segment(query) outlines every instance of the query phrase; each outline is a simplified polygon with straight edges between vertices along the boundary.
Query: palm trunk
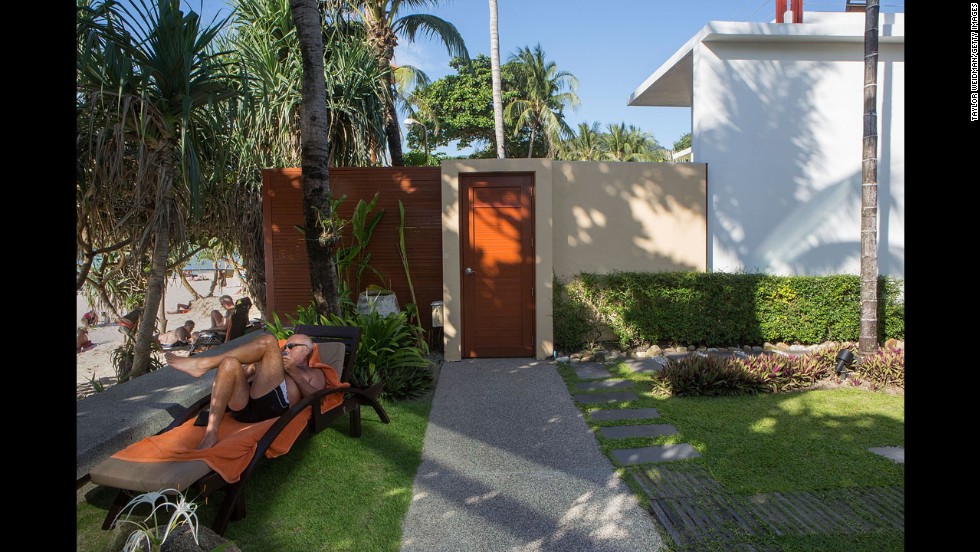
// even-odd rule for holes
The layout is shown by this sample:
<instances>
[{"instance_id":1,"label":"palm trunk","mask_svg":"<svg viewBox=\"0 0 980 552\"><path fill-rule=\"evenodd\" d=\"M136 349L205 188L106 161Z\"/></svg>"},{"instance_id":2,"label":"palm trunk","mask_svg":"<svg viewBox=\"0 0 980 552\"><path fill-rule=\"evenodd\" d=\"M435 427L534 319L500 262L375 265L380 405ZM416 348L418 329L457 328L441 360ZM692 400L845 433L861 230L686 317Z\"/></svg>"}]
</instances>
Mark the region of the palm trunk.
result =
<instances>
[{"instance_id":1,"label":"palm trunk","mask_svg":"<svg viewBox=\"0 0 980 552\"><path fill-rule=\"evenodd\" d=\"M490 20L491 59L492 79L492 93L494 114L495 134L498 158L505 158L504 133L503 116L501 74L499 51L497 0L489 0Z\"/></svg>"},{"instance_id":2,"label":"palm trunk","mask_svg":"<svg viewBox=\"0 0 980 552\"><path fill-rule=\"evenodd\" d=\"M878 0L868 0L866 7L865 34L864 114L862 178L861 241L861 295L859 351L863 357L876 353L878 345L877 295L878 268L877 249L877 126L876 99L878 48L878 29L879 9Z\"/></svg>"},{"instance_id":3,"label":"palm trunk","mask_svg":"<svg viewBox=\"0 0 980 552\"><path fill-rule=\"evenodd\" d=\"M536 127L532 125L531 127L531 131L529 145L528 154L528 158L531 158L533 154L533 149L534 141L536 137Z\"/></svg>"},{"instance_id":4,"label":"palm trunk","mask_svg":"<svg viewBox=\"0 0 980 552\"><path fill-rule=\"evenodd\" d=\"M303 66L301 121L301 162L304 205L304 222L312 291L317 312L322 315L333 313L340 314L340 308L335 261L333 252L334 242L315 235L319 226L319 217L332 217L331 211L328 162L329 148L324 65L324 46L322 38L322 26L316 0L289 0L300 46Z\"/></svg>"},{"instance_id":5,"label":"palm trunk","mask_svg":"<svg viewBox=\"0 0 980 552\"><path fill-rule=\"evenodd\" d=\"M386 107L385 124L385 128L391 164L393 166L403 166L404 162L397 113L394 98L394 86L392 78L389 73L388 82L388 92L385 98Z\"/></svg>"}]
</instances>

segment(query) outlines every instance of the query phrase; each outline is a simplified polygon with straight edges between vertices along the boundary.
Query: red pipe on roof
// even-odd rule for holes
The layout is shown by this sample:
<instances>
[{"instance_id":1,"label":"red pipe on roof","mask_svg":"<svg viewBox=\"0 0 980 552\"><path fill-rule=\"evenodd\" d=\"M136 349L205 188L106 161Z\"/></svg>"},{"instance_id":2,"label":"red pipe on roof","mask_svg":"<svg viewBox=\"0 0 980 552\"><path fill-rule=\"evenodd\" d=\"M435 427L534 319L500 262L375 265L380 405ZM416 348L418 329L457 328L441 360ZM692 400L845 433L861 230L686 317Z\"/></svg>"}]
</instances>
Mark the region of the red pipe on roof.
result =
<instances>
[{"instance_id":1,"label":"red pipe on roof","mask_svg":"<svg viewBox=\"0 0 980 552\"><path fill-rule=\"evenodd\" d=\"M802 23L803 4L803 0L790 0L790 8L792 11L792 23ZM776 14L775 21L778 23L785 23L784 18L785 13L787 10L787 0L776 0L775 6L776 8Z\"/></svg>"}]
</instances>

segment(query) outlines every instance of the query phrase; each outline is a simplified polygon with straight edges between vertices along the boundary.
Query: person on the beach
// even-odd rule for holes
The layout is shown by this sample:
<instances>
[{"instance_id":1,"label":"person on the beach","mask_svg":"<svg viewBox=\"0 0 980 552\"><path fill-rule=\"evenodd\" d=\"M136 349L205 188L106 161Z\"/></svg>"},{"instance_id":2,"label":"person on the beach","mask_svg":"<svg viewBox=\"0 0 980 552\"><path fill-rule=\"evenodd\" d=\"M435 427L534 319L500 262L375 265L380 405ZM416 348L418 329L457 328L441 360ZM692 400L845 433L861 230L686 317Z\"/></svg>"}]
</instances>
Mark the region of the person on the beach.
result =
<instances>
[{"instance_id":1,"label":"person on the beach","mask_svg":"<svg viewBox=\"0 0 980 552\"><path fill-rule=\"evenodd\" d=\"M95 347L95 344L91 342L88 336L87 329L84 327L79 327L77 331L76 346L76 352L80 353Z\"/></svg>"},{"instance_id":2,"label":"person on the beach","mask_svg":"<svg viewBox=\"0 0 980 552\"><path fill-rule=\"evenodd\" d=\"M198 378L212 369L217 369L212 386L208 420L203 439L197 448L204 449L213 446L218 440L218 434L223 414L228 407L236 420L247 423L253 423L280 416L293 404L325 387L326 379L322 370L309 367L314 344L308 335L295 334L286 339L280 349L280 341L270 334L263 334L248 342L218 355L182 357L169 352L164 357L170 366Z\"/></svg>"},{"instance_id":3,"label":"person on the beach","mask_svg":"<svg viewBox=\"0 0 980 552\"><path fill-rule=\"evenodd\" d=\"M212 310L210 316L211 316L212 326L207 330L226 330L230 321L235 308L235 302L231 296L227 295L222 295L219 300L221 304L225 309L225 313L222 313L218 310Z\"/></svg>"},{"instance_id":4,"label":"person on the beach","mask_svg":"<svg viewBox=\"0 0 980 552\"><path fill-rule=\"evenodd\" d=\"M193 343L194 339L194 332L195 322L192 320L187 320L182 326L170 331L162 333L156 336L157 342L162 346L174 346L187 345Z\"/></svg>"},{"instance_id":5,"label":"person on the beach","mask_svg":"<svg viewBox=\"0 0 980 552\"><path fill-rule=\"evenodd\" d=\"M92 310L85 313L81 319L81 321L85 327L90 327L96 325L98 322L98 316L94 310Z\"/></svg>"},{"instance_id":6,"label":"person on the beach","mask_svg":"<svg viewBox=\"0 0 980 552\"><path fill-rule=\"evenodd\" d=\"M178 303L175 311L167 311L167 314L183 314L189 312L191 306L191 302L186 304Z\"/></svg>"}]
</instances>

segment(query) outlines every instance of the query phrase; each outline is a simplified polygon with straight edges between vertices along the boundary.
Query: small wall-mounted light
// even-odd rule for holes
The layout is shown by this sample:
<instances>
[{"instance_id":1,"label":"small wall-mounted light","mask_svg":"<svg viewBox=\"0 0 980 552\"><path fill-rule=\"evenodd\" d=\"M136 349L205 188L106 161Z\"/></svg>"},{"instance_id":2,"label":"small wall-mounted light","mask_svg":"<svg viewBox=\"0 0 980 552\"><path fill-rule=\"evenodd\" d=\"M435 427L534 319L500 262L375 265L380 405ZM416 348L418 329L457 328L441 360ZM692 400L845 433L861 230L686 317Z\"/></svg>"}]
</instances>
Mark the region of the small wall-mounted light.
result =
<instances>
[{"instance_id":1,"label":"small wall-mounted light","mask_svg":"<svg viewBox=\"0 0 980 552\"><path fill-rule=\"evenodd\" d=\"M846 349L842 349L837 355L836 358L837 364L835 370L838 376L845 377L846 379L848 369L854 360L855 358L854 354L850 351Z\"/></svg>"}]
</instances>

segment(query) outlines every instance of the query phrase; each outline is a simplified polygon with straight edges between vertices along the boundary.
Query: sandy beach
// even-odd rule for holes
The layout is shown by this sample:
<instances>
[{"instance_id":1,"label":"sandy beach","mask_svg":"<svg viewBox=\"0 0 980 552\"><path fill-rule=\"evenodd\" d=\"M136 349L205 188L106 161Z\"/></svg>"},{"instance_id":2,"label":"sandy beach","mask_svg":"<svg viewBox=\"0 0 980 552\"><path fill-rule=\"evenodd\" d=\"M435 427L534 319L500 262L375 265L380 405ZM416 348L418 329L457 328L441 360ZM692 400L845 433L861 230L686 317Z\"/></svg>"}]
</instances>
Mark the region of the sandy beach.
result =
<instances>
[{"instance_id":1,"label":"sandy beach","mask_svg":"<svg viewBox=\"0 0 980 552\"><path fill-rule=\"evenodd\" d=\"M77 363L77 396L80 398L93 392L93 380L104 386L108 386L116 383L116 374L111 359L112 352L124 343L124 336L120 331L115 319L103 320L99 306L91 306L85 296L77 294L76 328L82 326L81 317L90 310L95 310L100 317L98 324L89 328L89 338L95 346L76 355ZM188 320L193 320L196 324L195 330L202 330L210 327L210 312L215 309L222 310L219 304L219 296L226 294L236 299L241 297L241 281L236 277L228 278L225 286L215 288L213 297L205 297L210 291L212 275L208 274L205 280L193 280L188 282L203 298L193 302L189 312L182 314L167 314L167 330L173 330ZM191 298L190 292L183 287L179 280L170 280L166 290L164 300L166 311L176 311L178 303L188 303ZM249 319L262 317L260 312L254 305L249 314ZM156 353L162 362L163 353Z\"/></svg>"}]
</instances>

